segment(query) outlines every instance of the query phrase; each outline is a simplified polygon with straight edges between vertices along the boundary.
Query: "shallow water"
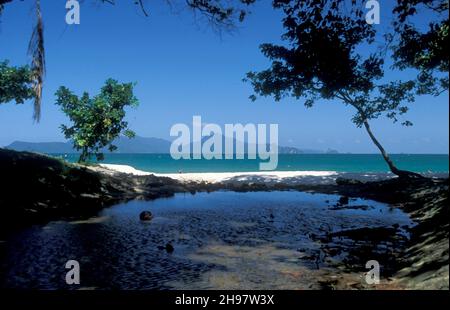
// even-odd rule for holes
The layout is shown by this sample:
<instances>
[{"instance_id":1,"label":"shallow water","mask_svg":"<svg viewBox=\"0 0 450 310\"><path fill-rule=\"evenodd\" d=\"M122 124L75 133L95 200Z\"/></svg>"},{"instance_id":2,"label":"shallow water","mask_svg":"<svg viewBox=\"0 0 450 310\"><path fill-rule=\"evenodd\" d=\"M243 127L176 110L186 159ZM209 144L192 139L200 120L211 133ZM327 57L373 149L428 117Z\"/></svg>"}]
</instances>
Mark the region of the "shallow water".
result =
<instances>
[{"instance_id":1,"label":"shallow water","mask_svg":"<svg viewBox=\"0 0 450 310\"><path fill-rule=\"evenodd\" d=\"M407 236L407 230L401 229L414 225L406 214L385 204L359 199L350 200L349 208L335 207L340 196L293 192L252 192L248 193L222 192L192 194L178 194L174 197L147 202L143 201L133 201L103 210L98 216L85 221L63 222L53 222L43 227L36 226L14 235L1 245L0 268L0 287L52 289L93 288L147 289L297 289L320 288L338 280L348 287L364 285L362 277L366 261L371 258L381 260L382 268L391 261ZM354 240L344 237L333 237L332 233L344 230L368 227L391 227L397 223L400 227L394 237L387 240ZM80 263L81 273L81 285L76 287L65 284L65 262L74 259ZM155 216L151 222L140 222L139 213L144 210L150 210ZM170 254L163 247L169 242L176 249Z\"/></svg>"},{"instance_id":2,"label":"shallow water","mask_svg":"<svg viewBox=\"0 0 450 310\"><path fill-rule=\"evenodd\" d=\"M106 153L103 163L129 165L139 170L148 171L156 173L178 173L180 170L186 173L191 172L250 172L259 171L259 160L246 159L222 160L175 160L168 154L136 154ZM363 173L384 173L389 172L389 168L383 158L380 154L279 154L277 171L329 171ZM392 154L391 157L394 162L401 169L423 173L429 172L438 173L444 173L448 174L449 168L449 158L448 154ZM71 162L77 162L79 154L52 154L58 157L62 157Z\"/></svg>"}]
</instances>

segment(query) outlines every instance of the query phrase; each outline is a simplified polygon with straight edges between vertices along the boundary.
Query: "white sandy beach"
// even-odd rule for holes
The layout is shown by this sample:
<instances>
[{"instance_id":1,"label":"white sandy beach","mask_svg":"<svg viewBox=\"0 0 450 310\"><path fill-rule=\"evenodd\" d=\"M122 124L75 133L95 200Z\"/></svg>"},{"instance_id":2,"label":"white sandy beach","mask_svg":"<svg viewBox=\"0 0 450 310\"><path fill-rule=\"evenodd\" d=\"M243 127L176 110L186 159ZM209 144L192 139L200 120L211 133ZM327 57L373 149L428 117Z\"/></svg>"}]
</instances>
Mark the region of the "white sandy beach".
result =
<instances>
[{"instance_id":1,"label":"white sandy beach","mask_svg":"<svg viewBox=\"0 0 450 310\"><path fill-rule=\"evenodd\" d=\"M133 167L127 165L105 164L99 164L104 168L118 172L142 176L154 174L152 175L163 177L168 177L183 182L204 182L211 183L242 182L278 183L289 183L293 184L303 182L307 179L314 178L316 182L319 180L327 181L334 180L338 175L338 173L334 171L269 171L247 172L224 172L202 173L182 173L162 174L149 172L138 170Z\"/></svg>"}]
</instances>

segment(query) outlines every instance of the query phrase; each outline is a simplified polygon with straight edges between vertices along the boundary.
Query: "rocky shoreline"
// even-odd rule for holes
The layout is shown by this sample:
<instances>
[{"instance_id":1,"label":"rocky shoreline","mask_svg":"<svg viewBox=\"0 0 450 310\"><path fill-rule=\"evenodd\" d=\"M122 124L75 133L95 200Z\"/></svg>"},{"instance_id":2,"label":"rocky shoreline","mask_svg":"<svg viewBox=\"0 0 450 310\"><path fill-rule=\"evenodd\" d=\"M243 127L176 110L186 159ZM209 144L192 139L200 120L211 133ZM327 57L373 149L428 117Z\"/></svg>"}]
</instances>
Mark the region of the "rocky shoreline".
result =
<instances>
[{"instance_id":1,"label":"rocky shoreline","mask_svg":"<svg viewBox=\"0 0 450 310\"><path fill-rule=\"evenodd\" d=\"M260 182L254 179L247 179L214 183L202 181L180 181L166 176L144 175L136 175L118 172L99 166L86 166L67 163L44 155L0 149L0 162L2 173L0 180L0 204L3 214L1 222L0 236L33 224L42 224L54 220L73 220L92 216L105 207L135 199L149 200L164 197L169 197L181 192L210 192L219 190L244 191L269 191L292 190L342 195L344 197L360 197L387 203L403 209L419 224L411 230L411 238L404 252L399 254L397 271L392 274L392 289L397 286L415 289L449 289L449 260L448 256L449 244L449 223L448 178L433 179L403 180L394 178L378 181L358 180L341 177L329 182Z\"/></svg>"}]
</instances>

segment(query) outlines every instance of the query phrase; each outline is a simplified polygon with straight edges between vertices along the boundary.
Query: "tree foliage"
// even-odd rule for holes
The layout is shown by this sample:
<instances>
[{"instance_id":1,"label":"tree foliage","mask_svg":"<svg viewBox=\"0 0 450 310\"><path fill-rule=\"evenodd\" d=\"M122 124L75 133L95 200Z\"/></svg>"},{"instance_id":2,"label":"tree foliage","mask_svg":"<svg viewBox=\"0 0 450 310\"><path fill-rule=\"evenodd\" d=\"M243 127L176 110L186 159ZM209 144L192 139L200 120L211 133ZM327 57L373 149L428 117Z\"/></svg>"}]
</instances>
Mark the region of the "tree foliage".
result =
<instances>
[{"instance_id":1,"label":"tree foliage","mask_svg":"<svg viewBox=\"0 0 450 310\"><path fill-rule=\"evenodd\" d=\"M12 2L12 0L0 0L0 14L1 14L4 8L4 5L10 2Z\"/></svg>"},{"instance_id":2,"label":"tree foliage","mask_svg":"<svg viewBox=\"0 0 450 310\"><path fill-rule=\"evenodd\" d=\"M434 40L436 56L428 48L420 47L415 49L416 55L412 58L408 53L406 35L401 35L399 44L391 46L396 30L402 27L408 31L407 18L403 19L402 10L397 6L394 10L396 22L392 32L377 33L377 28L365 21L365 1L361 0L348 1L344 0L329 1L321 0L273 0L273 7L283 12L283 24L285 31L282 37L284 45L269 44L260 45L262 53L271 60L271 68L258 72L249 72L245 80L252 84L255 94L249 97L254 101L258 96L273 96L276 102L287 96L303 100L305 106L312 107L317 100L322 99L339 101L356 109L352 120L359 127L364 126L372 139L383 155L392 171L397 174L403 174L394 165L381 145L370 130L369 121L384 115L395 122L408 111L408 104L414 101L417 94L429 93L436 94L436 80L431 69L437 68L448 73L448 60L435 61L444 58L440 51L447 48L442 46L444 40ZM385 74L390 69L386 68L385 57L393 56L396 61L394 68L398 70L413 67L421 71L418 78L388 79ZM411 121L403 120L402 124L407 126L412 125Z\"/></svg>"},{"instance_id":3,"label":"tree foliage","mask_svg":"<svg viewBox=\"0 0 450 310\"><path fill-rule=\"evenodd\" d=\"M237 22L242 22L249 11L246 8L257 0L186 0L182 2L186 7L194 12L200 12L201 16L205 17L208 22L215 30L222 31L223 29L230 30L235 27ZM39 121L42 99L42 90L44 85L45 67L44 24L40 4L40 0L34 0L35 7L36 19L31 38L29 42L28 53L31 55L32 79L34 94L34 112L33 116L34 120ZM149 9L151 9L150 1L144 0L129 0L129 3L138 6L145 16L150 16ZM20 2L18 0L0 0L0 18L4 8L14 3ZM93 3L102 3L114 5L117 0L89 0ZM178 1L170 0L166 0L166 3L171 6Z\"/></svg>"},{"instance_id":4,"label":"tree foliage","mask_svg":"<svg viewBox=\"0 0 450 310\"><path fill-rule=\"evenodd\" d=\"M14 67L16 66L9 66L8 61L0 62L0 104L9 102L13 101L18 104L22 104L26 100L33 98L32 82L32 78L31 71L28 66Z\"/></svg>"},{"instance_id":5,"label":"tree foliage","mask_svg":"<svg viewBox=\"0 0 450 310\"><path fill-rule=\"evenodd\" d=\"M187 0L183 1L171 0L164 0L171 7L181 3L186 7L194 12L198 12L207 19L212 26L222 28L227 28L234 27L237 22L242 22L248 13L249 12L248 7L252 4L256 2L256 0ZM152 2L148 0L134 0L129 3L133 3L139 7L141 11L146 17L151 16ZM115 5L118 0L94 0L104 3Z\"/></svg>"},{"instance_id":6,"label":"tree foliage","mask_svg":"<svg viewBox=\"0 0 450 310\"><path fill-rule=\"evenodd\" d=\"M262 44L261 49L263 54L273 62L271 68L258 72L249 72L246 77L253 85L256 95L273 96L277 101L287 96L303 99L306 106L311 108L318 99L339 100L356 108L356 113L353 119L358 126L362 126L362 121L377 118L383 113L396 121L399 114L404 114L408 108L401 103L414 100L413 92L415 83L411 80L407 81L395 80L388 83L380 82L384 76L384 58L375 41L376 32L375 27L366 23L364 16L364 5L353 5L349 10L345 8L346 1L294 1L274 0L273 6L284 11L283 25L286 31L282 36L287 45ZM372 50L365 55L357 49L364 44ZM255 100L257 96L253 95L250 99Z\"/></svg>"},{"instance_id":7,"label":"tree foliage","mask_svg":"<svg viewBox=\"0 0 450 310\"><path fill-rule=\"evenodd\" d=\"M224 27L229 29L235 27L236 23L243 21L249 12L248 7L256 2L256 0L219 0L186 0L186 5L191 9L195 11L199 11L202 15L206 17L209 22L212 26L219 27L219 29Z\"/></svg>"},{"instance_id":8,"label":"tree foliage","mask_svg":"<svg viewBox=\"0 0 450 310\"><path fill-rule=\"evenodd\" d=\"M448 75L449 55L449 1L447 0L415 0L407 1L397 0L397 4L392 12L396 15L396 19L393 25L398 37L398 42L394 47L393 57L395 62L395 66L401 70L412 68L418 70L418 75L417 80L420 87L420 93L439 94L448 89L449 85ZM427 25L421 27L415 23L415 19L421 11L425 11L434 18L429 20Z\"/></svg>"},{"instance_id":9,"label":"tree foliage","mask_svg":"<svg viewBox=\"0 0 450 310\"><path fill-rule=\"evenodd\" d=\"M99 160L103 159L102 149L106 147L113 152L117 147L112 144L113 140L122 134L130 138L135 136L134 132L128 129L128 124L124 119L126 113L125 108L129 106L134 107L138 105L138 101L133 94L134 83L127 83L121 84L112 79L108 79L98 95L91 98L86 91L80 98L65 87L60 87L56 93L57 100L56 103L69 118L73 126L62 125L61 128L66 138L73 141L74 148L81 151L79 161L84 162L90 159L93 154Z\"/></svg>"}]
</instances>

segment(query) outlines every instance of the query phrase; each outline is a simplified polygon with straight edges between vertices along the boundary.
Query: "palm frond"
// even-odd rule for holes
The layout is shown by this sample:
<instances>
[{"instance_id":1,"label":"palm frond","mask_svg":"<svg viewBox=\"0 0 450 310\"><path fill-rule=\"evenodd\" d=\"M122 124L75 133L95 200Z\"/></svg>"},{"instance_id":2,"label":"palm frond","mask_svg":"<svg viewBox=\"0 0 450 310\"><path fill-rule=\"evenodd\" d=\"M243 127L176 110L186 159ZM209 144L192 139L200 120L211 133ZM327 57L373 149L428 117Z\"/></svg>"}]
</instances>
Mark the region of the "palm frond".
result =
<instances>
[{"instance_id":1,"label":"palm frond","mask_svg":"<svg viewBox=\"0 0 450 310\"><path fill-rule=\"evenodd\" d=\"M41 112L42 92L44 80L45 72L45 60L44 37L44 30L41 12L40 4L40 0L36 0L36 24L34 27L28 48L28 52L32 59L31 68L32 72L33 88L35 94L34 99L34 110L33 119L39 123Z\"/></svg>"}]
</instances>

